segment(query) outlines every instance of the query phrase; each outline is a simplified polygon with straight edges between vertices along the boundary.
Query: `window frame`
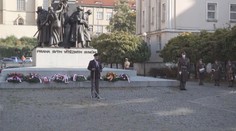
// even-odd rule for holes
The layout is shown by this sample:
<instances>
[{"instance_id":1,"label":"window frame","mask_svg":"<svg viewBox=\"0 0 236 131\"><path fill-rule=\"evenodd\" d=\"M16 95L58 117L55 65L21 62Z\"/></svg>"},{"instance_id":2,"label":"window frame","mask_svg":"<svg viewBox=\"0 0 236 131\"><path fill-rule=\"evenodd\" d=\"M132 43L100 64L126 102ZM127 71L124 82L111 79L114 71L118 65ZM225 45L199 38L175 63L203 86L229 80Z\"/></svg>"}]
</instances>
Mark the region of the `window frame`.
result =
<instances>
[{"instance_id":1,"label":"window frame","mask_svg":"<svg viewBox=\"0 0 236 131\"><path fill-rule=\"evenodd\" d=\"M162 3L161 6L161 20L163 24L166 20L166 3Z\"/></svg>"},{"instance_id":2,"label":"window frame","mask_svg":"<svg viewBox=\"0 0 236 131\"><path fill-rule=\"evenodd\" d=\"M17 11L25 11L26 6L25 3L26 3L25 0L17 0Z\"/></svg>"},{"instance_id":3,"label":"window frame","mask_svg":"<svg viewBox=\"0 0 236 131\"><path fill-rule=\"evenodd\" d=\"M212 2L207 2L206 7L206 18L208 22L217 22L218 18L218 3L214 2L216 3ZM209 10L208 6L209 8L209 4L214 5L215 10L214 8L214 10ZM208 12L209 13L214 13L214 18L209 18Z\"/></svg>"},{"instance_id":4,"label":"window frame","mask_svg":"<svg viewBox=\"0 0 236 131\"><path fill-rule=\"evenodd\" d=\"M236 9L235 11L231 11L231 6L234 5L236 8L236 2L235 4L230 4L229 7L229 18L230 22L235 22L236 24L236 18L234 19L231 18L231 15L232 13L235 14L236 17Z\"/></svg>"},{"instance_id":5,"label":"window frame","mask_svg":"<svg viewBox=\"0 0 236 131\"><path fill-rule=\"evenodd\" d=\"M104 14L103 11L97 11L97 20L103 20L104 15L103 17Z\"/></svg>"},{"instance_id":6,"label":"window frame","mask_svg":"<svg viewBox=\"0 0 236 131\"><path fill-rule=\"evenodd\" d=\"M112 17L113 13L111 12L107 12L106 15L106 20L108 20L109 21Z\"/></svg>"}]
</instances>

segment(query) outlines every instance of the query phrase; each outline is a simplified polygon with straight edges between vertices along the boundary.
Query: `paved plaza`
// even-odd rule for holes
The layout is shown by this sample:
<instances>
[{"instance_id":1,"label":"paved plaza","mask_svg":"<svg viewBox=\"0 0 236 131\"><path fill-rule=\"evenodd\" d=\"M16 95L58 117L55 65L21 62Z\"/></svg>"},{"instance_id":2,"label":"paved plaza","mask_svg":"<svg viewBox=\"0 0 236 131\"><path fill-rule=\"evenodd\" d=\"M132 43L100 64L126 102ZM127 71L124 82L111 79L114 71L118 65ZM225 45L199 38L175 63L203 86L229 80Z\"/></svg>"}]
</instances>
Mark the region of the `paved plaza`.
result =
<instances>
[{"instance_id":1,"label":"paved plaza","mask_svg":"<svg viewBox=\"0 0 236 131\"><path fill-rule=\"evenodd\" d=\"M236 87L232 88L223 85L219 87L211 86L214 84L206 84L203 86L198 86L197 82L187 82L187 91L181 91L175 87L148 87L106 88L101 88L101 96L107 99L99 100L92 100L90 97L90 88L68 88L60 89L56 88L50 89L0 89L0 131L236 131Z\"/></svg>"}]
</instances>

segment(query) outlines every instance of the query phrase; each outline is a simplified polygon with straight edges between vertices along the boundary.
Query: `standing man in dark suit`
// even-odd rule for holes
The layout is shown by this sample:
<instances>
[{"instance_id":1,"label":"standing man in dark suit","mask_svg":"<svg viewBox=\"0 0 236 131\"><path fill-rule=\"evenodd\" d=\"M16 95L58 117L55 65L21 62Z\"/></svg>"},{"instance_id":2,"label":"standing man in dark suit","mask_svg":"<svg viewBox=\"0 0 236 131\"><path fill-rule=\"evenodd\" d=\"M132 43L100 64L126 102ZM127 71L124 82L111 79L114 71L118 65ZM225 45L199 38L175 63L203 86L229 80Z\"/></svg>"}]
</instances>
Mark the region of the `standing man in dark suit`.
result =
<instances>
[{"instance_id":1,"label":"standing man in dark suit","mask_svg":"<svg viewBox=\"0 0 236 131\"><path fill-rule=\"evenodd\" d=\"M94 53L94 59L90 61L88 66L87 69L90 70L91 82L91 97L94 98L100 99L99 92L99 81L101 74L102 70L102 66L100 62L99 61L99 56L97 52L95 55ZM95 87L95 91L94 89Z\"/></svg>"},{"instance_id":2,"label":"standing man in dark suit","mask_svg":"<svg viewBox=\"0 0 236 131\"><path fill-rule=\"evenodd\" d=\"M186 53L184 51L181 55L181 58L178 59L178 72L180 84L180 90L186 90L186 88L185 88L187 80L188 80L190 67L190 60L186 57Z\"/></svg>"}]
</instances>

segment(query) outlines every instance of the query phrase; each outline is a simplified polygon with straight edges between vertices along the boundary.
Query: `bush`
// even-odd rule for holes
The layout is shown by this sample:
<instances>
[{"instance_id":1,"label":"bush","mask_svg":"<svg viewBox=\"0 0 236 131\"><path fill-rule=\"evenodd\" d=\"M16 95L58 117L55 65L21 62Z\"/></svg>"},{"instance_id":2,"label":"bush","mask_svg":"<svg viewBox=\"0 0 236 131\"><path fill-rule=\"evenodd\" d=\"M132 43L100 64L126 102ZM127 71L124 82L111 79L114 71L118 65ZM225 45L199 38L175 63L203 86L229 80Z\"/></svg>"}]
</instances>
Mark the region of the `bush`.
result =
<instances>
[{"instance_id":1,"label":"bush","mask_svg":"<svg viewBox=\"0 0 236 131\"><path fill-rule=\"evenodd\" d=\"M169 78L176 78L177 76L177 67L171 67L173 68L166 67L164 68L151 68L149 72L149 75L154 77Z\"/></svg>"}]
</instances>

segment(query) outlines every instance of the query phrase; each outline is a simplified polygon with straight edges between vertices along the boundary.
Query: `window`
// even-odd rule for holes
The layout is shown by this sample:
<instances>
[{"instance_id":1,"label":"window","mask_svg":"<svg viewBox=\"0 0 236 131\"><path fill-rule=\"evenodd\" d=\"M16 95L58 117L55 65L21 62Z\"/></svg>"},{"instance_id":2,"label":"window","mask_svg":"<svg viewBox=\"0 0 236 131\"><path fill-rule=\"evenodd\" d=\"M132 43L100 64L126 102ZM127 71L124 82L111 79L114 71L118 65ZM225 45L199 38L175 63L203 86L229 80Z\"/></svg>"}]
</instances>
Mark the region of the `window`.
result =
<instances>
[{"instance_id":1,"label":"window","mask_svg":"<svg viewBox=\"0 0 236 131\"><path fill-rule=\"evenodd\" d=\"M232 21L236 22L236 4L231 4L230 7L230 21Z\"/></svg>"},{"instance_id":2,"label":"window","mask_svg":"<svg viewBox=\"0 0 236 131\"><path fill-rule=\"evenodd\" d=\"M24 11L25 9L25 0L17 0L17 10L20 11Z\"/></svg>"},{"instance_id":3,"label":"window","mask_svg":"<svg viewBox=\"0 0 236 131\"><path fill-rule=\"evenodd\" d=\"M166 4L164 4L166 3L162 4L162 14L161 18L162 22L165 22L166 18Z\"/></svg>"},{"instance_id":4,"label":"window","mask_svg":"<svg viewBox=\"0 0 236 131\"><path fill-rule=\"evenodd\" d=\"M142 16L142 25L144 28L145 22L145 11L143 11L142 14L143 18Z\"/></svg>"},{"instance_id":5,"label":"window","mask_svg":"<svg viewBox=\"0 0 236 131\"><path fill-rule=\"evenodd\" d=\"M103 31L103 27L101 26L97 26L97 32L96 30L97 34L101 34Z\"/></svg>"},{"instance_id":6,"label":"window","mask_svg":"<svg viewBox=\"0 0 236 131\"><path fill-rule=\"evenodd\" d=\"M112 12L107 12L106 16L106 20L110 20L112 16Z\"/></svg>"},{"instance_id":7,"label":"window","mask_svg":"<svg viewBox=\"0 0 236 131\"><path fill-rule=\"evenodd\" d=\"M103 12L97 12L97 20L102 20L103 18Z\"/></svg>"},{"instance_id":8,"label":"window","mask_svg":"<svg viewBox=\"0 0 236 131\"><path fill-rule=\"evenodd\" d=\"M151 24L154 25L154 20L155 16L154 11L155 10L153 6L152 8L152 13L151 11L152 15L151 20Z\"/></svg>"},{"instance_id":9,"label":"window","mask_svg":"<svg viewBox=\"0 0 236 131\"><path fill-rule=\"evenodd\" d=\"M207 20L210 21L216 21L217 19L216 17L217 13L216 15L217 11L217 4L215 3L208 3L207 6Z\"/></svg>"}]
</instances>

